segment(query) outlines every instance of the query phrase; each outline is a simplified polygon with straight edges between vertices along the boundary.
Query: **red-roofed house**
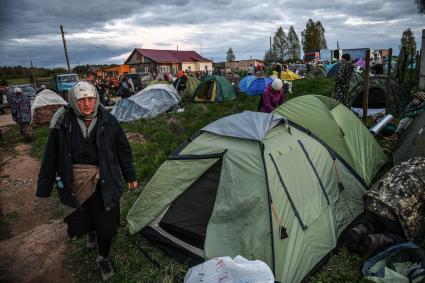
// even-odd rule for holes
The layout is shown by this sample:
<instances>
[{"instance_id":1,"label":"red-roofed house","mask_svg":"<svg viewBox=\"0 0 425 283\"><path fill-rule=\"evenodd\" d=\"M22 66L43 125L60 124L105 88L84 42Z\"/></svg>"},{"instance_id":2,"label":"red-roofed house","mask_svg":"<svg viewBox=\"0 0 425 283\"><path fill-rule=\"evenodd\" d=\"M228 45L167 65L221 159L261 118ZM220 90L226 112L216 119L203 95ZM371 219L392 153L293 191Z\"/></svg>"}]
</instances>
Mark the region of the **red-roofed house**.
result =
<instances>
[{"instance_id":1,"label":"red-roofed house","mask_svg":"<svg viewBox=\"0 0 425 283\"><path fill-rule=\"evenodd\" d=\"M212 61L201 56L197 52L193 51L167 50L146 49L136 48L127 59L124 64L127 64L134 68L136 72L154 72L158 73L163 72L170 72L175 74L180 70L194 72L199 72L204 71L208 73L212 73Z\"/></svg>"}]
</instances>

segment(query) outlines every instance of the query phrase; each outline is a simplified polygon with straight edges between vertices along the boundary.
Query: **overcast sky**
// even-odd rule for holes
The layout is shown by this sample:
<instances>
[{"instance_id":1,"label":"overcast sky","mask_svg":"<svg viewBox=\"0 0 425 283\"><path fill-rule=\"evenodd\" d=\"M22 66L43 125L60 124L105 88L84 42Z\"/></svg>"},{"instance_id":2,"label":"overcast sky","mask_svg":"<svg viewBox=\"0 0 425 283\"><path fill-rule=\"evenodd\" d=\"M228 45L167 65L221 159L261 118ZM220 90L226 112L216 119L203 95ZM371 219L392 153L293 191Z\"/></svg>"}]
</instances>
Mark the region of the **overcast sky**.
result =
<instances>
[{"instance_id":1,"label":"overcast sky","mask_svg":"<svg viewBox=\"0 0 425 283\"><path fill-rule=\"evenodd\" d=\"M425 28L425 16L418 14L415 0L318 0L216 0L212 1L194 0L176 0L160 1L134 0L128 1L106 0L0 0L0 66L11 65L29 66L32 59L34 66L55 67L66 66L63 46L59 26L63 23L71 66L79 64L101 64L122 63L134 48L174 49L193 50L214 61L224 61L229 46L233 48L237 60L253 58L262 59L269 46L269 39L280 25L286 32L292 24L300 40L307 20L321 21L325 29L325 35L329 49L335 49L338 40L341 48L393 48L395 54L398 53L402 32L408 28L413 31L418 47L420 46L421 30Z\"/></svg>"}]
</instances>

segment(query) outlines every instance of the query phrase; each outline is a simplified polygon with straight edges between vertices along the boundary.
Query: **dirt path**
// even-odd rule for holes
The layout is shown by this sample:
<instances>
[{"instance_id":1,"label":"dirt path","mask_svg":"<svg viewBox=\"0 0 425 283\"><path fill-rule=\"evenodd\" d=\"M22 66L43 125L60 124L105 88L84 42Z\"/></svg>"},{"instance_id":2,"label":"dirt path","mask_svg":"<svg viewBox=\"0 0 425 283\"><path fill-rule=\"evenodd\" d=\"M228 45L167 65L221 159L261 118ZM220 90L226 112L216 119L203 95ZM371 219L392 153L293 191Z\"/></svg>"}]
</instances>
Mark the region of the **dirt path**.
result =
<instances>
[{"instance_id":1,"label":"dirt path","mask_svg":"<svg viewBox=\"0 0 425 283\"><path fill-rule=\"evenodd\" d=\"M0 208L4 218L10 229L10 238L0 242L0 282L72 282L71 276L66 274L63 265L64 255L67 248L66 226L60 219L51 219L54 204L48 199L35 198L36 183L40 162L29 155L30 146L25 144L19 144L12 150L0 147L0 161L1 165L0 178ZM0 114L0 125L8 125L4 118ZM4 131L8 128L0 126L0 130Z\"/></svg>"}]
</instances>

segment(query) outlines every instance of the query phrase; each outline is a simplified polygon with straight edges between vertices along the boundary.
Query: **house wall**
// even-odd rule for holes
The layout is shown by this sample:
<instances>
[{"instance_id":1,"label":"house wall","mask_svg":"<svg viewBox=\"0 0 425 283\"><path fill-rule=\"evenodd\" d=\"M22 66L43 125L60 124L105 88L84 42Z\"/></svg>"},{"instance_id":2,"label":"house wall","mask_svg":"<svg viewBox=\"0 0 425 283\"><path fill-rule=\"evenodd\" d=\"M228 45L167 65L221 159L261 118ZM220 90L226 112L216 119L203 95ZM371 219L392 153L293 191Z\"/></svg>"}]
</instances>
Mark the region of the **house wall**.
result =
<instances>
[{"instance_id":1,"label":"house wall","mask_svg":"<svg viewBox=\"0 0 425 283\"><path fill-rule=\"evenodd\" d=\"M256 67L259 65L264 65L264 62L263 62L259 60L254 59L250 60L245 60L235 61L225 62L225 70L228 72L232 72L236 70L236 69L243 70L247 70L248 68L251 64L255 67Z\"/></svg>"},{"instance_id":2,"label":"house wall","mask_svg":"<svg viewBox=\"0 0 425 283\"><path fill-rule=\"evenodd\" d=\"M184 71L189 70L187 71L195 72L208 71L206 72L211 73L213 69L212 64L212 62L186 62L181 64L181 69Z\"/></svg>"}]
</instances>

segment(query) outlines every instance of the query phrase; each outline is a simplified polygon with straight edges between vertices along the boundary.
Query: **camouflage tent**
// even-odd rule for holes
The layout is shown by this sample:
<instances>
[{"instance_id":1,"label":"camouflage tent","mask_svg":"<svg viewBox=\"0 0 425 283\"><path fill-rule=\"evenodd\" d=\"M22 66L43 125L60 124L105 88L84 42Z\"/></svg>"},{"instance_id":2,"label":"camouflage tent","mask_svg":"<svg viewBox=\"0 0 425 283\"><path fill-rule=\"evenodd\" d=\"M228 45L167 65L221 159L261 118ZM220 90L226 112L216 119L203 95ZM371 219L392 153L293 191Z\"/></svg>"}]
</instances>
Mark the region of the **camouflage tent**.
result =
<instances>
[{"instance_id":1,"label":"camouflage tent","mask_svg":"<svg viewBox=\"0 0 425 283\"><path fill-rule=\"evenodd\" d=\"M326 71L324 66L320 65L321 66L317 65L319 66L314 67L309 71L308 72L306 77L308 78L306 79L317 78L322 78L326 77L327 72Z\"/></svg>"},{"instance_id":2,"label":"camouflage tent","mask_svg":"<svg viewBox=\"0 0 425 283\"><path fill-rule=\"evenodd\" d=\"M410 98L407 92L394 80L391 77L387 88L387 75L375 75L370 77L369 84L369 108L385 108L387 96L388 96L389 108L389 113L399 117L402 116L405 106L409 103ZM352 98L352 107L363 108L364 80L363 74L355 73L352 77L350 84L350 88L349 92Z\"/></svg>"}]
</instances>

